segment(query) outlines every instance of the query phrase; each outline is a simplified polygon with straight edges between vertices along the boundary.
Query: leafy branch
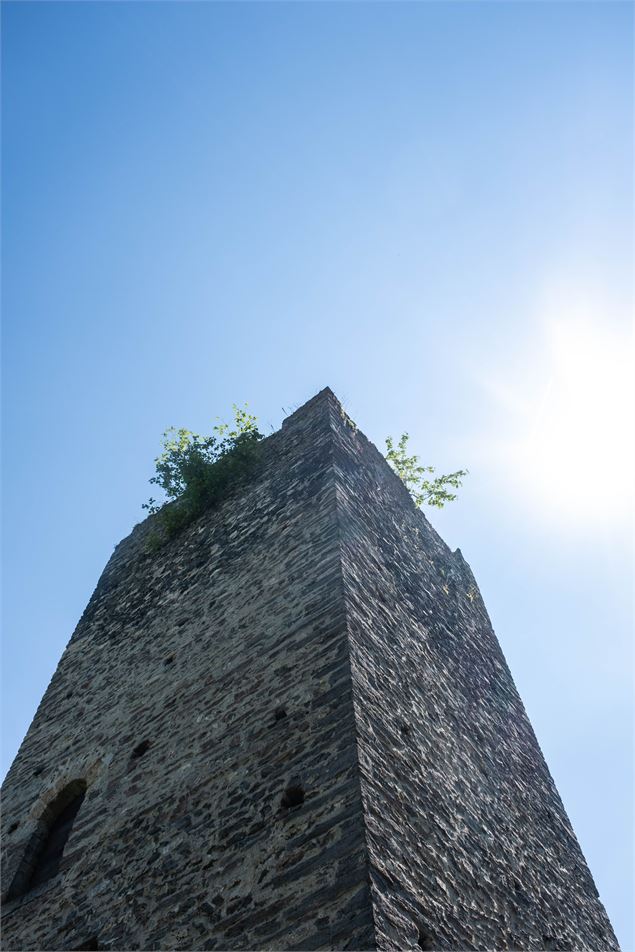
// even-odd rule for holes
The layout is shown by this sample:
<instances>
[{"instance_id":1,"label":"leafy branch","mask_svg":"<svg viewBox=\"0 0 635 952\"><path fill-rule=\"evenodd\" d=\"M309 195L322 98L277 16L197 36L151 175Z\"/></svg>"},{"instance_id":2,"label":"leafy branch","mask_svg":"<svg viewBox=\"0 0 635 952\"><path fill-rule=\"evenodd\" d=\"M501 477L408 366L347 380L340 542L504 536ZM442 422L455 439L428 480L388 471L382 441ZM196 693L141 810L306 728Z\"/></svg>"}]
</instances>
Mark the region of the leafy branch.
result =
<instances>
[{"instance_id":1,"label":"leafy branch","mask_svg":"<svg viewBox=\"0 0 635 952\"><path fill-rule=\"evenodd\" d=\"M420 507L425 504L438 508L443 508L445 504L456 499L456 494L449 490L461 488L463 478L469 473L467 469L429 479L427 475L436 473L435 467L420 465L418 455L408 455L409 434L404 432L396 445L391 437L386 438L387 449L385 457L407 488L416 505Z\"/></svg>"},{"instance_id":2,"label":"leafy branch","mask_svg":"<svg viewBox=\"0 0 635 952\"><path fill-rule=\"evenodd\" d=\"M206 436L181 428L171 427L163 433L163 452L155 459L155 474L149 482L162 489L166 497L161 503L152 497L142 505L150 514L159 514L159 524L169 537L188 524L208 507L224 498L235 485L244 481L258 466L261 435L258 429L256 418L244 408L233 405L234 418L232 423L220 423L213 427L211 434Z\"/></svg>"}]
</instances>

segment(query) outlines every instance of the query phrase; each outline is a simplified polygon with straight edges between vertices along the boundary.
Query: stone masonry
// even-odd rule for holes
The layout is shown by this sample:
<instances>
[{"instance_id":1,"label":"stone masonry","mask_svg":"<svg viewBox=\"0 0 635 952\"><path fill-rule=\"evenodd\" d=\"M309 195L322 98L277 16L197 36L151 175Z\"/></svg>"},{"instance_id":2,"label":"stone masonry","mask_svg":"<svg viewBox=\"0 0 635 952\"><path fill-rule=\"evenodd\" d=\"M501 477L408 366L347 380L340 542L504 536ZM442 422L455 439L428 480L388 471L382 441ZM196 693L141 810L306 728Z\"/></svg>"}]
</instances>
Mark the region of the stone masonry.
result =
<instances>
[{"instance_id":1,"label":"stone masonry","mask_svg":"<svg viewBox=\"0 0 635 952\"><path fill-rule=\"evenodd\" d=\"M616 950L615 937L523 708L467 563L441 541L379 452L351 423L328 388L295 412L264 444L260 474L156 552L146 545L152 516L116 548L61 660L3 787L3 948L24 950L101 949L124 950L408 950ZM29 878L64 798L85 790L55 875L41 882Z\"/></svg>"}]
</instances>

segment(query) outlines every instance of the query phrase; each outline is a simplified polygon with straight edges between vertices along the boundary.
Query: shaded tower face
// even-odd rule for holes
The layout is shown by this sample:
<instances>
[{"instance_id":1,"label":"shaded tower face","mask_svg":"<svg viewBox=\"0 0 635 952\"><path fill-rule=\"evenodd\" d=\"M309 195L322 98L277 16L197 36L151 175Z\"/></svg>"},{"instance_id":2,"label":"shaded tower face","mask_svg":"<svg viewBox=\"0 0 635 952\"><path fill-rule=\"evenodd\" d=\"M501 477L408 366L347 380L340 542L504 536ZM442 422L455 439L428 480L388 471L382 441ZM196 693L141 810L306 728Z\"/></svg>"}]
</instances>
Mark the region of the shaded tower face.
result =
<instances>
[{"instance_id":1,"label":"shaded tower face","mask_svg":"<svg viewBox=\"0 0 635 952\"><path fill-rule=\"evenodd\" d=\"M4 785L3 931L5 947L19 949L617 949L616 940L523 709L468 565L436 535L378 451L350 424L330 390L324 390L263 443L263 466L257 477L155 552L149 551L147 521L117 547L66 650Z\"/></svg>"}]
</instances>

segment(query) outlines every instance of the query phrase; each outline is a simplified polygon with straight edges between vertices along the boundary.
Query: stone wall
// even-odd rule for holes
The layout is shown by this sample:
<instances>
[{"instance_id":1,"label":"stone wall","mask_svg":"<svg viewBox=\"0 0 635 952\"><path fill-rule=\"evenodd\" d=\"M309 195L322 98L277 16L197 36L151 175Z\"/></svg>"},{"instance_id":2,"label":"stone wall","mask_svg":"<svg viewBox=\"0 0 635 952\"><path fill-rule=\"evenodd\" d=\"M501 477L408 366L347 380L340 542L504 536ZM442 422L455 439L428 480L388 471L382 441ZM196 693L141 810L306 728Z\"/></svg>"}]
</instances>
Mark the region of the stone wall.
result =
<instances>
[{"instance_id":1,"label":"stone wall","mask_svg":"<svg viewBox=\"0 0 635 952\"><path fill-rule=\"evenodd\" d=\"M452 552L413 504L406 489L371 443L354 428L336 429L338 512L366 830L378 948L385 949L516 949L617 950L618 945L508 669L470 569L459 551Z\"/></svg>"},{"instance_id":2,"label":"stone wall","mask_svg":"<svg viewBox=\"0 0 635 952\"><path fill-rule=\"evenodd\" d=\"M263 470L246 488L206 514L157 553L148 551L148 520L117 547L66 650L3 787L3 895L24 875L34 835L44 829L48 807L71 781L85 781L88 787L55 878L4 902L4 947L16 949L574 949L617 949L615 939L515 689L469 569L437 536L375 448L348 422L332 392L325 390L289 418L264 444Z\"/></svg>"},{"instance_id":3,"label":"stone wall","mask_svg":"<svg viewBox=\"0 0 635 952\"><path fill-rule=\"evenodd\" d=\"M16 949L76 949L96 938L99 949L151 949L372 948L373 940L335 501L331 419L322 396L287 421L283 430L266 440L264 471L246 490L207 515L157 553L148 554L143 524L117 548L62 658L3 788L6 892L46 805L73 779L86 777L89 789L69 838L58 877L4 905L4 947ZM280 805L287 786L302 787L306 799L294 808ZM150 743L141 757L132 754L145 740Z\"/></svg>"}]
</instances>

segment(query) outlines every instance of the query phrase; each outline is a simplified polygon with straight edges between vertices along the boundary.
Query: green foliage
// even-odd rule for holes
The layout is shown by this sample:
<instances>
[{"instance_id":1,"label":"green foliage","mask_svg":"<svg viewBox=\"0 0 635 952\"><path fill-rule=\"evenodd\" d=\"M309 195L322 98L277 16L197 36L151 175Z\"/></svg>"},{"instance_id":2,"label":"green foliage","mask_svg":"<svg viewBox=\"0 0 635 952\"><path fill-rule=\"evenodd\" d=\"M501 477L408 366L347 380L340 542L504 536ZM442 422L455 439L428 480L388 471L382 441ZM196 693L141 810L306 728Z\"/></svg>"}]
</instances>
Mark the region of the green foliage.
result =
<instances>
[{"instance_id":1,"label":"green foliage","mask_svg":"<svg viewBox=\"0 0 635 952\"><path fill-rule=\"evenodd\" d=\"M468 471L463 470L429 479L426 474L435 474L435 466L419 466L419 458L415 455L408 456L408 445L409 435L404 432L396 446L391 436L386 439L387 452L384 456L405 484L416 505L420 507L425 504L439 508L443 508L446 503L455 500L457 495L448 489L458 489L462 484L463 477L467 475Z\"/></svg>"},{"instance_id":2,"label":"green foliage","mask_svg":"<svg viewBox=\"0 0 635 952\"><path fill-rule=\"evenodd\" d=\"M258 429L256 418L244 408L234 407L234 423L220 423L213 427L212 435L204 436L182 428L169 428L163 435L163 451L155 460L156 473L149 481L164 491L166 498L162 505L152 498L141 506L151 514L158 514L158 522L163 538L155 536L150 538L150 548L156 548L166 538L173 536L210 506L224 498L235 486L243 482L258 467L262 435Z\"/></svg>"}]
</instances>

